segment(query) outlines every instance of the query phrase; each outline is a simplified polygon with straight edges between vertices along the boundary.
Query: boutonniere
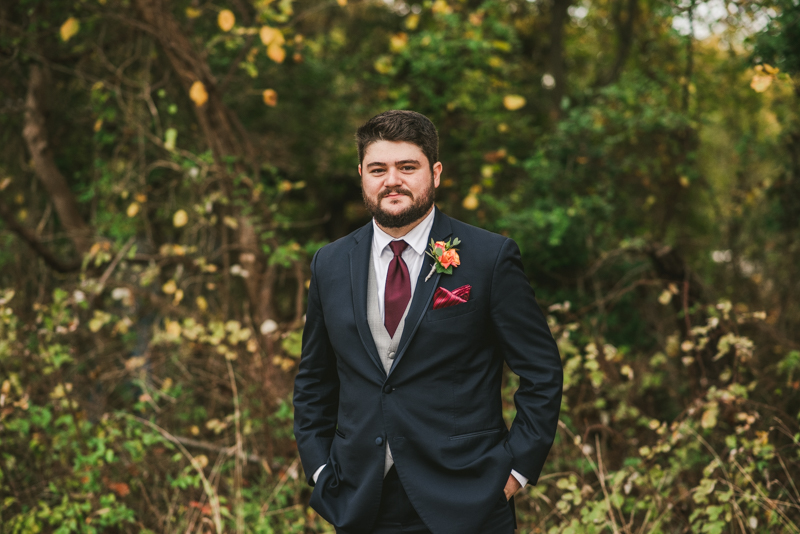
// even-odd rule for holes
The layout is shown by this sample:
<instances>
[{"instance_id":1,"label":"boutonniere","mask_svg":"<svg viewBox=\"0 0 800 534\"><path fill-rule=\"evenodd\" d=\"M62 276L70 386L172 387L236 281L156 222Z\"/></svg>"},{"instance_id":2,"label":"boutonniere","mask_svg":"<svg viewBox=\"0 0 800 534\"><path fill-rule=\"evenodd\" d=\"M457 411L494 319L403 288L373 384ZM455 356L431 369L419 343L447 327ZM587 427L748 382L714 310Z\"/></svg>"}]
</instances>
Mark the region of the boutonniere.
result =
<instances>
[{"instance_id":1,"label":"boutonniere","mask_svg":"<svg viewBox=\"0 0 800 534\"><path fill-rule=\"evenodd\" d=\"M452 240L435 242L431 238L430 246L430 250L425 252L435 260L431 270L425 279L425 283L435 272L447 274L452 274L454 268L460 266L460 259L456 248L461 242L457 237Z\"/></svg>"}]
</instances>

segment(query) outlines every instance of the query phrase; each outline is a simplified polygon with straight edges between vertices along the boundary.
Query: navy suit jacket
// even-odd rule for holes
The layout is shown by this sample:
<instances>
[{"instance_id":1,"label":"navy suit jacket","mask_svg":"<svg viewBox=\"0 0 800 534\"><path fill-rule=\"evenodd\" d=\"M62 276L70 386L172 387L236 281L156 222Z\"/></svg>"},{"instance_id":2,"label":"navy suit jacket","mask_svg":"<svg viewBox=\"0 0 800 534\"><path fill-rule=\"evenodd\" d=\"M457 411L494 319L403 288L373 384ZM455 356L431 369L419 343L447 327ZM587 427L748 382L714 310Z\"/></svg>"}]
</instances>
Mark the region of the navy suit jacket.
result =
<instances>
[{"instance_id":1,"label":"navy suit jacket","mask_svg":"<svg viewBox=\"0 0 800 534\"><path fill-rule=\"evenodd\" d=\"M367 323L367 281L371 263L372 223L320 249L311 262L311 278L301 360L294 390L295 423L294 430L304 470L309 478L322 464L326 464L313 489L310 506L340 530L356 534L369 532L378 512L383 478L385 445L388 440L401 482L419 515L434 534L477 534L498 501L512 468L536 483L555 436L562 392L562 368L558 349L523 270L518 247L512 240L449 218L437 209L430 237L437 241L458 237L461 263L451 275L435 274L426 282L433 260L425 256L394 363L387 377ZM514 397L517 413L509 430L502 417L501 384L504 361L519 378L519 388ZM472 286L468 303L432 310L435 287L454 289L467 284Z\"/></svg>"}]
</instances>

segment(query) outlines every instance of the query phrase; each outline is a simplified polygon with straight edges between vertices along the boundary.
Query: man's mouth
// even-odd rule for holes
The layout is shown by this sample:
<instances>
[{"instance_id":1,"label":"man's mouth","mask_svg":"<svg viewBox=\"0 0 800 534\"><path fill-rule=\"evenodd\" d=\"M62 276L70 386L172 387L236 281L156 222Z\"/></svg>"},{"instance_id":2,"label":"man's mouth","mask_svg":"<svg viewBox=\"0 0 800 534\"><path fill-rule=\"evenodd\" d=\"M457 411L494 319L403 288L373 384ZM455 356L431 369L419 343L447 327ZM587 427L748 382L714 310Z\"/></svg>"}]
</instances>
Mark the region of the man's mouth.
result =
<instances>
[{"instance_id":1,"label":"man's mouth","mask_svg":"<svg viewBox=\"0 0 800 534\"><path fill-rule=\"evenodd\" d=\"M381 194L379 200L386 198L391 199L395 199L399 198L403 196L408 196L409 198L413 198L410 192L406 191L388 191Z\"/></svg>"}]
</instances>

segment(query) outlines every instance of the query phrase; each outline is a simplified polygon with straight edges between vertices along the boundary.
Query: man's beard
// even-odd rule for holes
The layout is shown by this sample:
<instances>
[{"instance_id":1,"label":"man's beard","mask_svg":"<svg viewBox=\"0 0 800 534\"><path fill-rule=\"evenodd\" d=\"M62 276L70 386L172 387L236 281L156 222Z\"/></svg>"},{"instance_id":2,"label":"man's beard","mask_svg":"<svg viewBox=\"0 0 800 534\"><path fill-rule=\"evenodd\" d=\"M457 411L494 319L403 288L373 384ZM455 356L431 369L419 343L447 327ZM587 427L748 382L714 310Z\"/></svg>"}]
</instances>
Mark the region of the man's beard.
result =
<instances>
[{"instance_id":1,"label":"man's beard","mask_svg":"<svg viewBox=\"0 0 800 534\"><path fill-rule=\"evenodd\" d=\"M382 191L378 196L376 203L366 196L362 186L362 194L366 208L372 214L379 226L386 228L401 228L419 220L427 214L435 200L435 188L432 180L429 186L415 201L411 192L398 186ZM412 200L412 205L407 208L403 211L397 214L388 213L380 207L381 200L391 193L397 193L409 196Z\"/></svg>"}]
</instances>

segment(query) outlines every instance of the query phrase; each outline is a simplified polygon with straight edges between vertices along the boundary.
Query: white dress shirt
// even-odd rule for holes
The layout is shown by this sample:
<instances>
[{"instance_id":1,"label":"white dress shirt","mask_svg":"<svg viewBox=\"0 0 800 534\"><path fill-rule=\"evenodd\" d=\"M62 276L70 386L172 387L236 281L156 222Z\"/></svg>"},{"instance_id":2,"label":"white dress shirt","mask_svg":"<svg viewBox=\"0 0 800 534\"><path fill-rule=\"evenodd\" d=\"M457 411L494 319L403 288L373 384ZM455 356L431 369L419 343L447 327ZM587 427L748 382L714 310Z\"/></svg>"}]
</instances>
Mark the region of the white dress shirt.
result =
<instances>
[{"instance_id":1,"label":"white dress shirt","mask_svg":"<svg viewBox=\"0 0 800 534\"><path fill-rule=\"evenodd\" d=\"M394 238L382 230L373 218L372 263L376 273L379 309L381 318L385 318L385 309L384 304L386 280L390 263L394 256L389 243L398 240L404 240L408 245L401 254L402 258L406 264L409 272L411 285L411 299L413 299L415 288L424 260L425 252L429 244L429 236L433 225L435 212L435 207L419 224L402 237ZM523 487L527 484L528 479L513 469L511 473ZM322 464L312 476L315 484L321 471L328 464ZM428 272L422 275L427 276Z\"/></svg>"}]
</instances>

